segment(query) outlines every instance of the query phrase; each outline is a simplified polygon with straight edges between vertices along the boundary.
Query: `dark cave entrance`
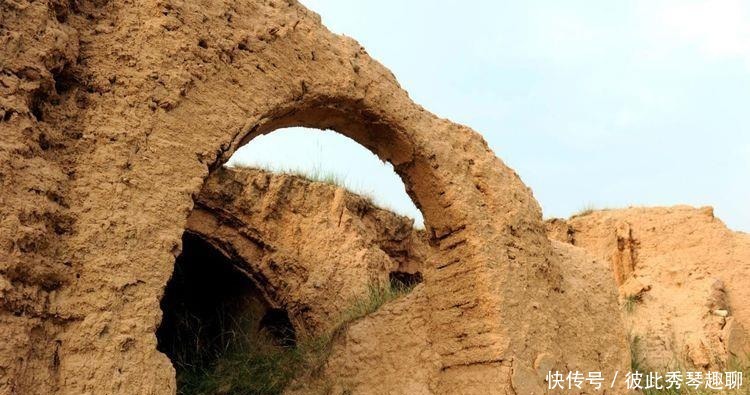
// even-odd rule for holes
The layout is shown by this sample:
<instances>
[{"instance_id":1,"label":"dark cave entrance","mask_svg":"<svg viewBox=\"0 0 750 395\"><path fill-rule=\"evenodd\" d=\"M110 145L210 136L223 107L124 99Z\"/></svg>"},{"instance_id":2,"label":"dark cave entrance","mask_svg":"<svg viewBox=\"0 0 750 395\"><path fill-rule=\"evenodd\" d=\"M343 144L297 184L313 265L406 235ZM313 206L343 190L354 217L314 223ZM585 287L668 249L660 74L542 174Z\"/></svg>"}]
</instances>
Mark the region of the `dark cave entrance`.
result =
<instances>
[{"instance_id":1,"label":"dark cave entrance","mask_svg":"<svg viewBox=\"0 0 750 395\"><path fill-rule=\"evenodd\" d=\"M257 358L260 370L256 372L241 372L242 376L233 379L261 383L268 380L263 374L276 374L268 364L277 360L296 345L296 335L286 310L271 308L252 281L241 271L237 269L236 264L199 236L186 232L183 236L183 250L176 260L174 272L166 287L161 303L163 314L162 322L157 331L158 349L170 358L177 371L178 394L205 394L221 392L221 386L231 389L236 387L235 383L223 383L212 381L211 377L229 377L224 373L217 375L217 371L232 369L238 358ZM274 391L252 390L248 393L275 393Z\"/></svg>"}]
</instances>

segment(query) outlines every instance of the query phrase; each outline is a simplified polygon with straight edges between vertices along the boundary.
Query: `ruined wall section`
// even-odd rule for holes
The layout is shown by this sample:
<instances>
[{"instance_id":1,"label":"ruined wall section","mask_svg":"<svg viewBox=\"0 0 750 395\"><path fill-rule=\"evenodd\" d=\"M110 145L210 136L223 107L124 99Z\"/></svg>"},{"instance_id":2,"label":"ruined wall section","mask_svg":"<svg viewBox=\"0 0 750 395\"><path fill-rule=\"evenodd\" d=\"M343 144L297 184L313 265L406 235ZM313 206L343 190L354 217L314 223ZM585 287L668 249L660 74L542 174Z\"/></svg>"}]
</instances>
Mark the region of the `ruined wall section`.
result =
<instances>
[{"instance_id":1,"label":"ruined wall section","mask_svg":"<svg viewBox=\"0 0 750 395\"><path fill-rule=\"evenodd\" d=\"M74 231L76 219L70 208L72 204L71 180L75 179L76 147L81 131L71 127L77 117L70 111L77 108L74 100L68 100L70 86L69 71L79 57L79 36L77 30L66 23L67 7L41 2L0 2L0 339L0 393L15 393L29 387L44 393L56 389L60 360L60 344L54 336L73 322L83 320L83 315L54 308L56 301L75 280L74 258L63 245ZM66 108L68 116L47 112L50 103Z\"/></svg>"},{"instance_id":2,"label":"ruined wall section","mask_svg":"<svg viewBox=\"0 0 750 395\"><path fill-rule=\"evenodd\" d=\"M554 219L547 222L550 237L583 248L614 273L618 283L623 315L626 325L633 336L638 336L644 365L659 369L676 364L704 369L721 370L746 358L750 346L747 335L750 324L750 289L746 286L750 273L750 236L745 233L731 231L714 215L711 207L695 208L687 206L654 208L635 208L596 211L590 214L575 216L567 220Z\"/></svg>"},{"instance_id":3,"label":"ruined wall section","mask_svg":"<svg viewBox=\"0 0 750 395\"><path fill-rule=\"evenodd\" d=\"M388 286L391 272L410 272L416 274L424 266L430 249L422 232L413 229L413 220L393 214L375 206L367 199L330 184L308 181L299 177L250 169L219 169L211 175L196 199L196 206L188 218L186 231L198 235L232 258L255 283L273 307L287 310L298 332L316 335L329 332L355 300L369 297L370 287Z\"/></svg>"}]
</instances>

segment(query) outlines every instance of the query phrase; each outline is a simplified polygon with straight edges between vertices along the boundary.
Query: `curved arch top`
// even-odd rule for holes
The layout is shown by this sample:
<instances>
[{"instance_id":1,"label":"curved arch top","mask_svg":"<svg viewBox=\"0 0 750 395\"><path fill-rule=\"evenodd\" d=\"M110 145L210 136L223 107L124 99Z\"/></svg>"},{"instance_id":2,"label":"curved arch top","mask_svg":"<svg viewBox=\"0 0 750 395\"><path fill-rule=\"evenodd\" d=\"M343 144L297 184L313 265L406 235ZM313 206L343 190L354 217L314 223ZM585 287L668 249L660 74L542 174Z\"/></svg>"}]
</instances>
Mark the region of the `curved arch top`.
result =
<instances>
[{"instance_id":1,"label":"curved arch top","mask_svg":"<svg viewBox=\"0 0 750 395\"><path fill-rule=\"evenodd\" d=\"M501 362L526 359L529 366L540 352L529 347L530 343L545 348L555 325L552 310L541 314L532 331L526 321L530 301L544 299L555 287L560 276L549 258L551 249L543 230L540 209L529 190L514 172L497 159L480 135L468 128L437 117L413 102L397 83L390 72L368 56L356 41L318 30L317 20L302 22L275 47L266 49L275 57L287 59L303 49L315 54L315 61L308 58L286 64L274 73L236 72L231 77L242 86L275 86L276 90L288 94L275 96L261 108L244 114L247 120L243 125L226 128L237 132L220 137L222 148L213 162L215 166L226 161L239 147L255 137L282 128L296 126L335 130L353 139L392 164L405 183L408 192L422 212L434 246L441 252L424 279L432 314L430 326L438 352L442 357L442 373L436 379L436 388L452 388L466 376L498 377L501 382L510 376L509 367ZM235 104L247 98L232 85L213 85Z\"/></svg>"}]
</instances>

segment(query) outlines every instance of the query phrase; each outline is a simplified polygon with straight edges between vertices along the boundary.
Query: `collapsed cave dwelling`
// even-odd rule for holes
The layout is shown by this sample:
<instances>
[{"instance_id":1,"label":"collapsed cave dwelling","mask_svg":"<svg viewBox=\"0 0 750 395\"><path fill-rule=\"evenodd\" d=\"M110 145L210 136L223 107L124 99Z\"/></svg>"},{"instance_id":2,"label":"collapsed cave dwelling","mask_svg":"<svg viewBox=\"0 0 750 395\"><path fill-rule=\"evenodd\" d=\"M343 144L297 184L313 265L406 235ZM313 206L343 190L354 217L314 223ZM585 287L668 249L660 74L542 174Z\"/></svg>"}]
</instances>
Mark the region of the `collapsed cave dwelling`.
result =
<instances>
[{"instance_id":1,"label":"collapsed cave dwelling","mask_svg":"<svg viewBox=\"0 0 750 395\"><path fill-rule=\"evenodd\" d=\"M378 207L369 198L359 196L332 182L309 180L301 175L272 173L264 170L241 166L218 168L209 178L197 197L182 240L182 248L161 301L162 321L157 331L158 349L169 357L177 372L178 393L194 393L199 390L192 381L229 381L224 385L251 392L277 391L301 373L279 374L278 370L301 369L293 359L279 357L296 352L298 329L307 339L326 336L375 309L395 295L389 293L406 293L422 281L421 268L428 248L424 232L414 228L412 219L396 215ZM226 369L247 369L250 377L236 380L281 383L275 386L244 388L248 383L232 383ZM367 310L353 313L351 309L368 303ZM289 366L274 366L266 373L263 365L276 363ZM219 390L215 388L199 388L203 392ZM330 345L320 345L323 354ZM366 300L374 297L384 298L376 301Z\"/></svg>"},{"instance_id":2,"label":"collapsed cave dwelling","mask_svg":"<svg viewBox=\"0 0 750 395\"><path fill-rule=\"evenodd\" d=\"M317 15L296 1L260 0L194 2L170 0L127 2L20 0L0 3L0 266L0 394L174 394L191 388L229 394L247 376L247 393L330 394L544 394L549 371L626 372L633 362L629 330L644 337L644 361L655 364L673 358L699 369L721 369L750 348L747 341L750 258L749 235L728 230L710 209L676 208L613 210L546 222L532 192L473 129L436 116L412 100L393 75L352 38L330 32ZM411 220L374 206L368 199L338 187L286 174L223 167L236 150L259 136L291 126L337 131L391 164L424 217L425 230L415 229ZM693 307L683 315L668 314L685 302ZM663 263L677 258L683 272ZM631 300L631 313L623 312L622 300ZM610 393L625 393L621 382Z\"/></svg>"}]
</instances>

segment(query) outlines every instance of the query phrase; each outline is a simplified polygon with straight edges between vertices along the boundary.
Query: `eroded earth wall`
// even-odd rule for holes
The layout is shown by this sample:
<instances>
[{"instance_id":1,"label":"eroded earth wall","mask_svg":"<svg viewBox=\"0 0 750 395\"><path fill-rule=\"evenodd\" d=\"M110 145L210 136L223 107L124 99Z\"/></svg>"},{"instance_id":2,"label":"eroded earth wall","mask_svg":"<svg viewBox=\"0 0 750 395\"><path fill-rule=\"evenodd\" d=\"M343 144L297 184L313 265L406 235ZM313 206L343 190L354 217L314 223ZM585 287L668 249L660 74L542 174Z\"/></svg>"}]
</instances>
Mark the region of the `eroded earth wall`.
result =
<instances>
[{"instance_id":1,"label":"eroded earth wall","mask_svg":"<svg viewBox=\"0 0 750 395\"><path fill-rule=\"evenodd\" d=\"M750 289L746 286L750 273L750 235L729 230L713 213L710 207L675 206L660 208L634 208L598 211L564 220L556 219L547 222L551 237L583 248L613 270L619 287L625 322L631 335L638 337L638 354L642 364L653 369L682 367L715 370L729 369L747 357L750 350L747 333L750 323Z\"/></svg>"},{"instance_id":2,"label":"eroded earth wall","mask_svg":"<svg viewBox=\"0 0 750 395\"><path fill-rule=\"evenodd\" d=\"M222 169L212 172L195 200L196 205L188 218L186 231L207 241L237 264L244 274L252 279L273 307L288 311L298 333L317 334L328 333L356 300L367 298L370 285L389 281L389 273L419 273L430 268L425 264L436 251L425 243L422 231L413 230L412 221L376 207L366 198L351 193L339 186L306 180L300 177L251 169ZM431 346L432 338L428 325L432 311L423 284L418 284L408 295L387 303L374 313L347 324L335 333L332 352L320 375L304 377L292 384L286 392L306 394L326 388L333 393L429 394L435 392L432 386L441 373L440 357ZM621 366L625 339L619 314L613 274L605 263L597 261L583 250L563 243L553 242L554 258L560 259L563 279L559 303L567 307L557 312L561 320L587 320L597 324L560 328L558 348L572 351L585 339L609 339L610 343L598 343L596 354L579 354L574 366L595 372L600 366ZM514 390L518 393L539 393L536 382L555 366L553 354L541 354L534 362L533 369L515 381ZM467 382L478 379L489 388L501 385L502 376L461 377Z\"/></svg>"},{"instance_id":3,"label":"eroded earth wall","mask_svg":"<svg viewBox=\"0 0 750 395\"><path fill-rule=\"evenodd\" d=\"M392 163L425 216L430 241L440 253L427 266L422 293L429 312L425 322L437 371L426 383L432 393L537 393L544 385L535 365L567 369L594 364L602 371L624 368L628 348L616 333L599 330L585 343L567 349L568 335L591 329L592 322L579 314L563 314L572 284L565 280L564 260L546 237L539 206L516 174L495 157L480 135L467 128L439 118L412 102L389 71L370 58L357 41L327 32L316 15L294 1L206 1L144 0L132 2L11 0L0 3L0 332L0 393L99 394L174 394L174 371L167 357L156 350L155 330L160 321L159 300L172 269L195 198L209 173L219 168L239 146L258 135L286 126L330 127L350 137ZM606 359L594 358L602 348L608 350Z\"/></svg>"},{"instance_id":4,"label":"eroded earth wall","mask_svg":"<svg viewBox=\"0 0 750 395\"><path fill-rule=\"evenodd\" d=\"M300 177L251 169L230 169L222 168L212 174L196 198L196 206L188 218L186 231L201 237L240 265L240 269L252 280L272 307L287 310L299 334L318 335L330 331L353 301L367 297L372 288L390 283L390 273L412 274L419 277L431 250L422 231L413 229L413 221L377 207L367 199L347 191L342 187L319 182L311 182Z\"/></svg>"}]
</instances>

